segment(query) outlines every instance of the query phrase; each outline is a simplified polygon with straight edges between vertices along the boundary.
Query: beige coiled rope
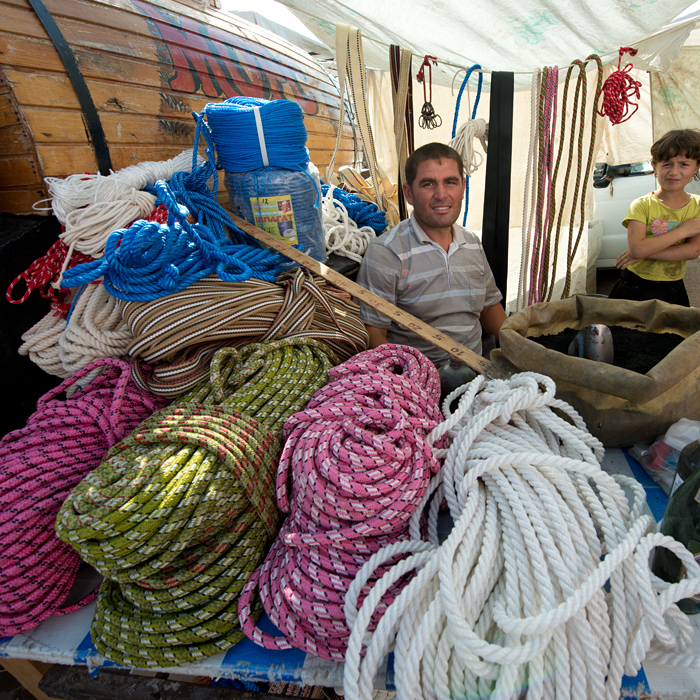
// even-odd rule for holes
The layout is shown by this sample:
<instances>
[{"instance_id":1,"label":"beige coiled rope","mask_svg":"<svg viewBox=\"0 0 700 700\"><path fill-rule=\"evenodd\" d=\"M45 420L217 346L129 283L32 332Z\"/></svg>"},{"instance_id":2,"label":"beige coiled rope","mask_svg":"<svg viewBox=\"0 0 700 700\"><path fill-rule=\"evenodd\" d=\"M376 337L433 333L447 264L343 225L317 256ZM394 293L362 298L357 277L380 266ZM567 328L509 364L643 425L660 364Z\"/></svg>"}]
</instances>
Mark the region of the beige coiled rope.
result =
<instances>
[{"instance_id":1,"label":"beige coiled rope","mask_svg":"<svg viewBox=\"0 0 700 700\"><path fill-rule=\"evenodd\" d=\"M107 357L127 359L127 348L132 338L131 333L122 320L118 301L105 290L103 284L88 284L76 297L70 297L72 305L68 321L57 310L52 310L22 336L23 343L18 350L19 354L26 355L46 372L59 377L66 378L96 359ZM80 385L85 386L95 377L89 376L81 380Z\"/></svg>"},{"instance_id":2,"label":"beige coiled rope","mask_svg":"<svg viewBox=\"0 0 700 700\"><path fill-rule=\"evenodd\" d=\"M209 372L209 361L218 348L283 338L313 338L322 342L343 361L367 348L368 338L365 328L359 317L359 309L346 294L330 286L321 278L312 276L308 271L299 268L279 276L276 284L253 279L243 283L227 283L214 276L207 277L191 285L181 292L150 302L131 302L123 304L123 319L135 338L128 348L129 355L136 360L134 378L138 385L158 395L175 398L204 380ZM149 369L139 366L139 361L158 364Z\"/></svg>"},{"instance_id":3,"label":"beige coiled rope","mask_svg":"<svg viewBox=\"0 0 700 700\"><path fill-rule=\"evenodd\" d=\"M275 476L285 418L304 407L314 392L325 384L330 365L338 359L314 339L291 339L251 345L241 350L223 349L212 362L211 379L181 401L153 414L128 437L113 447L101 464L78 485L64 503L57 517L56 533L108 579L101 587L91 631L93 642L102 655L121 664L142 667L181 664L228 649L242 638L237 614L238 594L265 555L269 542L277 534L279 516L275 500Z\"/></svg>"}]
</instances>

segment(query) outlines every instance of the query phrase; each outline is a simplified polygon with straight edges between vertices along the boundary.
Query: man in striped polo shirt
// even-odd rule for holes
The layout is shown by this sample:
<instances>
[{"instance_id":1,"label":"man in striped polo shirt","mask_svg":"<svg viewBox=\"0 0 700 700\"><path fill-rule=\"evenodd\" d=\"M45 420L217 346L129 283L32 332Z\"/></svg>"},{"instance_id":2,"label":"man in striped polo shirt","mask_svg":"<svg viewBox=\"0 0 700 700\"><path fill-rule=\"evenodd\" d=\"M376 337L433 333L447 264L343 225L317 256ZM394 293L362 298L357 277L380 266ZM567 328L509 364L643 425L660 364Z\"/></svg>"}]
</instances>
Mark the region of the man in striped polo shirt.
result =
<instances>
[{"instance_id":1,"label":"man in striped polo shirt","mask_svg":"<svg viewBox=\"0 0 700 700\"><path fill-rule=\"evenodd\" d=\"M480 241L473 233L456 224L464 195L464 168L460 154L445 144L429 143L416 150L408 159L405 166L406 178L403 188L407 201L414 207L410 217L371 242L366 251L357 278L359 284L480 354L482 350L482 327L496 338L506 316L501 302L502 296L496 285ZM361 303L361 317L367 328L372 348L388 342L410 345L421 351L438 367L447 362L448 354L367 305Z\"/></svg>"}]
</instances>

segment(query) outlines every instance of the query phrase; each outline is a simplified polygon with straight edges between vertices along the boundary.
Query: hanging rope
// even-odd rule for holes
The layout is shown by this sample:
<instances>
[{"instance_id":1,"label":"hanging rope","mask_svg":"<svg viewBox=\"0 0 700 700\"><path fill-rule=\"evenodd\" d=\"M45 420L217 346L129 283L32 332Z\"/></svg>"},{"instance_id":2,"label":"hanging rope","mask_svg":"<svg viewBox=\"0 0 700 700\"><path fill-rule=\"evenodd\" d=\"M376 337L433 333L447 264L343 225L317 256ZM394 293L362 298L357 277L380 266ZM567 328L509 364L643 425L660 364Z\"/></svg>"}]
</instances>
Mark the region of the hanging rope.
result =
<instances>
[{"instance_id":1,"label":"hanging rope","mask_svg":"<svg viewBox=\"0 0 700 700\"><path fill-rule=\"evenodd\" d=\"M399 220L407 219L407 209L402 185L405 181L405 162L414 149L413 95L411 74L412 64L412 52L408 49L402 49L396 45L390 45L390 71L392 86L392 103L394 114L394 132L398 166L397 193L398 216Z\"/></svg>"},{"instance_id":2,"label":"hanging rope","mask_svg":"<svg viewBox=\"0 0 700 700\"><path fill-rule=\"evenodd\" d=\"M77 485L61 508L56 521L56 533L111 582L102 585L90 634L97 649L106 657L123 665L142 667L177 665L217 653L234 645L242 637L237 618L238 592L265 554L270 539L276 535L279 517L274 498L274 476L284 420L307 403L312 393L325 383L331 360L317 340L292 339L252 345L242 350L223 349L212 362L211 379L178 402L154 414L111 450L109 456Z\"/></svg>"},{"instance_id":3,"label":"hanging rope","mask_svg":"<svg viewBox=\"0 0 700 700\"><path fill-rule=\"evenodd\" d=\"M639 105L631 100L640 98L640 90L642 83L634 79L630 74L633 67L632 63L628 63L621 69L621 61L624 54L629 53L633 58L639 50L628 47L622 47L619 49L618 68L605 81L602 88L603 96L602 103L598 113L601 117L608 117L613 126L629 120L638 109Z\"/></svg>"},{"instance_id":4,"label":"hanging rope","mask_svg":"<svg viewBox=\"0 0 700 700\"><path fill-rule=\"evenodd\" d=\"M36 410L29 418L25 427L8 433L0 441L0 614L0 636L9 636L32 629L50 616L68 614L84 606L95 597L90 594L74 604L63 605L74 583L81 561L77 553L55 536L54 523L61 504L81 478L97 466L109 448L163 404L162 400L136 388L130 379L130 366L121 360L105 359L95 361L39 399ZM71 398L61 399L61 395L96 369L103 371L92 383Z\"/></svg>"},{"instance_id":5,"label":"hanging rope","mask_svg":"<svg viewBox=\"0 0 700 700\"><path fill-rule=\"evenodd\" d=\"M528 283L528 260L531 256L533 237L533 226L538 178L532 176L536 170L539 160L537 156L538 138L538 112L539 98L542 81L542 73L539 69L533 72L530 92L531 98L530 133L523 201L523 214L521 228L521 249L518 294L516 301L516 312L522 310L530 301Z\"/></svg>"},{"instance_id":6,"label":"hanging rope","mask_svg":"<svg viewBox=\"0 0 700 700\"><path fill-rule=\"evenodd\" d=\"M476 120L475 117L481 95L483 76L480 65L476 64L469 68L458 93L452 130L452 136L449 144L461 155L465 168L465 208L463 220L463 227L466 223L469 204L469 178L476 171L483 161L482 156L473 149L473 142L475 138L479 138L485 153L487 149L486 140L486 122L482 119ZM471 75L476 69L478 73L478 82L477 93L471 117L457 129L458 117L462 94L465 88Z\"/></svg>"},{"instance_id":7,"label":"hanging rope","mask_svg":"<svg viewBox=\"0 0 700 700\"><path fill-rule=\"evenodd\" d=\"M539 116L539 144L537 166L537 197L536 201L534 242L530 266L530 281L529 304L543 301L547 290L551 240L550 241L551 226L556 205L556 176L558 172L559 159L557 160L557 170L553 170L554 157L559 78L558 67L545 67L540 85ZM559 143L559 158L563 149L563 144ZM569 74L564 94L567 95ZM565 124L564 116L562 116L562 130Z\"/></svg>"},{"instance_id":8,"label":"hanging rope","mask_svg":"<svg viewBox=\"0 0 700 700\"><path fill-rule=\"evenodd\" d=\"M329 372L330 382L313 396L307 407L285 423L286 440L277 475L277 503L288 516L262 567L251 577L241 597L239 612L243 629L249 638L268 649L298 648L327 659L343 661L349 632L341 605L348 586L365 559L380 547L407 537L407 523L439 465L423 439L441 417L438 409L439 381L435 367L415 349L389 344L358 355ZM256 628L251 617L251 602L257 586L268 616L286 637L273 637Z\"/></svg>"},{"instance_id":9,"label":"hanging rope","mask_svg":"<svg viewBox=\"0 0 700 700\"><path fill-rule=\"evenodd\" d=\"M276 285L253 279L239 284L226 283L213 276L200 280L181 292L152 302L133 302L123 305L123 317L133 339L128 348L129 355L135 360L148 363L152 367L141 368L139 362L135 366L135 379L139 385L161 395L175 397L208 377L211 353L223 345L239 345L284 338L315 338L344 360L367 347L368 337L364 325L359 318L359 308L349 297L302 268L279 275Z\"/></svg>"},{"instance_id":10,"label":"hanging rope","mask_svg":"<svg viewBox=\"0 0 700 700\"><path fill-rule=\"evenodd\" d=\"M359 227L351 218L348 211L339 199L335 199L335 192L342 192L339 188L322 186L324 193L322 204L324 233L327 254L336 254L353 260L360 263L368 245L376 236L374 229L368 226ZM382 211L381 215L385 222L386 218Z\"/></svg>"},{"instance_id":11,"label":"hanging rope","mask_svg":"<svg viewBox=\"0 0 700 700\"><path fill-rule=\"evenodd\" d=\"M437 115L432 104L432 64L437 65L437 58L426 54L420 68L416 75L416 81L423 84L424 101L419 119L419 127L431 130L439 127L442 123L441 117ZM425 76L425 68L428 67L428 77L427 82ZM426 88L426 81L429 86L429 94Z\"/></svg>"},{"instance_id":12,"label":"hanging rope","mask_svg":"<svg viewBox=\"0 0 700 700\"><path fill-rule=\"evenodd\" d=\"M574 146L575 140L577 153L576 176L573 190L567 242L567 265L564 286L561 298L569 297L573 262L584 229L585 221L585 199L591 172L597 127L597 121L595 117L603 83L603 72L601 59L594 54L587 57L586 61L574 61L567 71L562 104L562 114L566 114L569 79L574 68L578 66L579 72L575 89L572 111L575 116L572 122L570 142L568 148L568 162L561 195L561 204L557 221L551 270L551 280L547 290L547 301L551 300L555 281L558 256L558 249L562 218L567 198L569 177L572 169ZM590 60L596 61L597 69L597 82L590 119L590 131L587 161L583 165L583 138L586 126L586 101L587 89L586 66ZM552 182L553 188L565 141L565 121L563 118L560 136L560 149ZM578 233L574 235L574 224L578 207L579 209L579 222ZM555 210L552 205L549 227L551 228ZM578 110L579 96L581 100L581 110ZM578 114L578 134L576 132Z\"/></svg>"},{"instance_id":13,"label":"hanging rope","mask_svg":"<svg viewBox=\"0 0 700 700\"><path fill-rule=\"evenodd\" d=\"M167 184L161 181L157 185L158 196L169 211L168 224L138 220L130 228L113 232L108 239L103 258L71 269L65 273L62 285L68 287L82 285L104 277L104 286L111 295L123 300L148 301L183 290L197 280L214 273L227 282L240 282L254 277L272 282L278 273L281 257L278 253L265 249L256 249L244 244L237 245L226 239L216 238L212 232L201 223L190 224L185 213L181 209Z\"/></svg>"},{"instance_id":14,"label":"hanging rope","mask_svg":"<svg viewBox=\"0 0 700 700\"><path fill-rule=\"evenodd\" d=\"M69 290L61 290L59 284L63 268L93 261L92 256L75 253L68 259L68 249L64 241L59 238L49 249L46 254L33 262L27 270L16 277L10 284L6 292L6 300L12 304L20 304L27 300L32 292L36 290L44 298L51 302L52 311L57 310L66 315L70 306L66 302L66 297L70 294ZM19 299L13 298L13 293L20 281L25 282L25 291Z\"/></svg>"},{"instance_id":15,"label":"hanging rope","mask_svg":"<svg viewBox=\"0 0 700 700\"><path fill-rule=\"evenodd\" d=\"M347 593L345 609L352 632L345 661L344 693L348 700L371 697L374 675L390 650L394 652L394 678L398 697L409 700L431 697L531 697L572 699L618 698L623 674L635 675L644 658L671 660L671 650L686 650L692 633L690 623L672 602L700 593L700 569L682 545L653 531L653 518L640 514L645 503L643 487L632 477L609 475L599 467L604 449L569 405L555 399L555 382L541 374L521 373L509 380L488 382L482 376L452 393L444 405L462 394L458 408L428 438L452 435L451 447L437 453L445 458L440 481L432 495L428 542L420 539L415 515L410 527L415 540L384 548L367 561ZM649 554L654 545L670 548L688 568L688 579L672 586L650 573ZM442 544L437 540L437 506L445 497L455 526ZM372 629L377 604L411 573L412 577ZM402 556L360 602L359 595L377 568ZM629 503L622 486L630 488L634 502ZM690 661L689 655L679 657L682 664Z\"/></svg>"},{"instance_id":16,"label":"hanging rope","mask_svg":"<svg viewBox=\"0 0 700 700\"><path fill-rule=\"evenodd\" d=\"M394 214L394 206L391 200L393 188L384 183L379 171L373 135L366 101L366 73L362 48L362 36L360 30L343 24L336 24L335 30L336 42L336 62L340 92L340 104L343 105L347 79L350 93L363 146L363 154L369 170L374 191L373 198L379 209L390 214L390 219ZM335 147L326 171L326 182L338 185L340 181L335 173L335 162L342 138L345 110L341 108Z\"/></svg>"}]
</instances>

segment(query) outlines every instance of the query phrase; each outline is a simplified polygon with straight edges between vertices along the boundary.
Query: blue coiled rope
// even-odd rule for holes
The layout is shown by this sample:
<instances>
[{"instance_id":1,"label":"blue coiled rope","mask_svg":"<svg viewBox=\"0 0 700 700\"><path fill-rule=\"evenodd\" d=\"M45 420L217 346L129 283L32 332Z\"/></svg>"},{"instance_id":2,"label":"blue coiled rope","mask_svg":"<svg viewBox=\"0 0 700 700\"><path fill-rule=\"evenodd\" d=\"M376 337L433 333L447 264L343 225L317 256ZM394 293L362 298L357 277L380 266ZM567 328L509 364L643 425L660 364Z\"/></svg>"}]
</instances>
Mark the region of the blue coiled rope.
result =
<instances>
[{"instance_id":1,"label":"blue coiled rope","mask_svg":"<svg viewBox=\"0 0 700 700\"><path fill-rule=\"evenodd\" d=\"M215 144L218 158L218 166L229 172L246 172L267 166L295 170L304 170L309 163L309 152L305 145L307 138L301 107L295 102L280 99L272 101L247 97L232 97L221 103L212 103L205 106L200 116L205 116ZM264 135L267 163L263 159L254 111L258 107Z\"/></svg>"},{"instance_id":2,"label":"blue coiled rope","mask_svg":"<svg viewBox=\"0 0 700 700\"><path fill-rule=\"evenodd\" d=\"M474 64L468 70L460 88L457 99L451 138L454 139L456 134L458 117L461 99L463 92L472 74L476 70L481 71L481 66L478 64ZM483 72L478 72L478 81L477 92L471 116L474 121L480 99L483 80ZM469 204L469 175L467 174L465 178L465 208L462 226L466 226L467 215Z\"/></svg>"},{"instance_id":3,"label":"blue coiled rope","mask_svg":"<svg viewBox=\"0 0 700 700\"><path fill-rule=\"evenodd\" d=\"M382 233L387 227L387 221L385 212L378 209L377 205L364 201L357 195L335 187L333 191L333 199L339 202L346 208L349 218L353 220L358 227L369 226L378 234ZM330 189L328 185L322 183L322 191L324 197Z\"/></svg>"},{"instance_id":4,"label":"blue coiled rope","mask_svg":"<svg viewBox=\"0 0 700 700\"><path fill-rule=\"evenodd\" d=\"M130 301L151 301L182 290L197 280L214 273L226 282L243 282L253 277L274 283L283 260L277 252L262 248L254 248L245 244L236 244L226 238L222 238L201 223L189 224L186 210L178 204L170 187L161 180L155 185L158 198L166 207L169 213L167 224L139 220L128 228L113 232L108 239L103 257L95 261L74 267L64 273L62 287L80 286L103 277L105 288L114 297Z\"/></svg>"}]
</instances>

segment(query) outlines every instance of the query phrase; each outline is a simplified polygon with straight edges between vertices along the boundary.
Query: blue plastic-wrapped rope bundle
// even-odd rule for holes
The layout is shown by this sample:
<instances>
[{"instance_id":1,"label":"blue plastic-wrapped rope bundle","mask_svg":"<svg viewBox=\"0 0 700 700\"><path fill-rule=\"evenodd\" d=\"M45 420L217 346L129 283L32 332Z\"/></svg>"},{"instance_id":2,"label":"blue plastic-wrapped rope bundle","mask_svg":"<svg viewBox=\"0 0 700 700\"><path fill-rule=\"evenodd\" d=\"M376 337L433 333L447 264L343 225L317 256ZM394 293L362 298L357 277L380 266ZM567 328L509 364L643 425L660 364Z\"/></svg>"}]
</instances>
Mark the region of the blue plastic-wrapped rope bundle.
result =
<instances>
[{"instance_id":1,"label":"blue plastic-wrapped rope bundle","mask_svg":"<svg viewBox=\"0 0 700 700\"><path fill-rule=\"evenodd\" d=\"M205 116L217 151L217 163L225 172L225 185L229 194L231 208L236 214L293 244L298 244L305 253L322 262L326 260L325 239L322 222L321 187L318 171L310 161L306 146L307 134L303 121L303 113L298 104L288 100L268 100L236 96L221 103L209 103L201 113L200 119Z\"/></svg>"}]
</instances>

